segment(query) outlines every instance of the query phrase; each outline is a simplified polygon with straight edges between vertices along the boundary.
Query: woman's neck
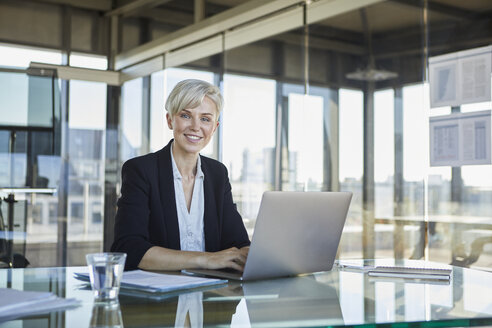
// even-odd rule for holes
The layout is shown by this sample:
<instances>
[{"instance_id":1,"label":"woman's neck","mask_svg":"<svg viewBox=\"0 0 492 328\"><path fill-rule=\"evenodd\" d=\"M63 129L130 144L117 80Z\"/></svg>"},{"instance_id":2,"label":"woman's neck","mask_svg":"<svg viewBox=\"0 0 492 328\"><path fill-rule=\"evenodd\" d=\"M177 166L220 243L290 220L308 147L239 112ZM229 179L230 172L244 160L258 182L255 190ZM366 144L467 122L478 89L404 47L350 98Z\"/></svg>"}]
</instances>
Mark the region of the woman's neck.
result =
<instances>
[{"instance_id":1,"label":"woman's neck","mask_svg":"<svg viewBox=\"0 0 492 328\"><path fill-rule=\"evenodd\" d=\"M198 153L194 154L186 153L182 152L174 143L172 149L172 150L175 163L180 173L183 178L194 178L196 174L197 170L197 160L199 155Z\"/></svg>"}]
</instances>

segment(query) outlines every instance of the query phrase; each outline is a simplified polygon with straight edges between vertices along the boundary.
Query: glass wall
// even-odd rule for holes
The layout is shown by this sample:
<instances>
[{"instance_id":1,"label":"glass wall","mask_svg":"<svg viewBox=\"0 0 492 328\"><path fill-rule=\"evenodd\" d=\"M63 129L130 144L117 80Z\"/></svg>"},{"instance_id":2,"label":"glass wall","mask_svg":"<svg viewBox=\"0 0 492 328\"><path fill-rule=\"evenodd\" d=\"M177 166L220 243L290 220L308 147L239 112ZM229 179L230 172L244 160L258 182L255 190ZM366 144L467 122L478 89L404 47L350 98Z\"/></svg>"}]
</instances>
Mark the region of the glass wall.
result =
<instances>
[{"instance_id":1,"label":"glass wall","mask_svg":"<svg viewBox=\"0 0 492 328\"><path fill-rule=\"evenodd\" d=\"M375 91L374 96L374 212L375 218L392 218L396 215L394 207L394 190L395 152L395 129L394 112L395 98L393 89ZM375 224L375 239L376 257L394 257L394 240L393 236L394 230L392 226L387 224Z\"/></svg>"},{"instance_id":2,"label":"glass wall","mask_svg":"<svg viewBox=\"0 0 492 328\"><path fill-rule=\"evenodd\" d=\"M165 86L165 71L159 71L151 75L151 89L150 115L151 119L150 124L150 150L154 152L157 151L166 145L172 137L172 131L167 128L165 117L166 112L165 107L165 98L164 94Z\"/></svg>"},{"instance_id":3,"label":"glass wall","mask_svg":"<svg viewBox=\"0 0 492 328\"><path fill-rule=\"evenodd\" d=\"M287 108L288 112L287 121L284 128L288 131L287 136L289 157L288 166L288 173L282 182L282 190L291 191L319 191L323 190L324 174L324 147L325 143L324 136L324 120L326 100L322 95L303 94L303 88L295 85L284 84L283 93L287 100Z\"/></svg>"},{"instance_id":4,"label":"glass wall","mask_svg":"<svg viewBox=\"0 0 492 328\"><path fill-rule=\"evenodd\" d=\"M457 265L491 269L492 265L492 256L490 227L492 222L490 205L492 185L490 177L492 167L490 163L481 165L458 165L428 166L428 199L427 203L429 222L428 227L429 249L429 258L432 260L451 263ZM480 14L491 10L490 2L474 1L467 3L470 13L465 17L451 16L443 17L442 13L434 11L429 11L429 19L430 23L428 31L429 59L439 55L456 53L465 50L471 50L490 45L489 41L483 40L490 37L490 29L484 27L489 24L490 19ZM492 108L492 102L476 101L472 103L457 103L444 107L427 106L427 116L435 118L452 114L476 112L485 110L489 112ZM479 78L480 74L477 70L476 78L466 79L466 73L475 71L463 65L463 76L456 80L459 89L462 85L466 89L473 85L480 85L490 87L487 83L491 76ZM428 88L425 92L427 105L431 102ZM473 145L467 144L462 148L467 151L474 149Z\"/></svg>"},{"instance_id":5,"label":"glass wall","mask_svg":"<svg viewBox=\"0 0 492 328\"><path fill-rule=\"evenodd\" d=\"M252 34L230 41L233 30L223 34L225 51L127 82L122 86L119 125L119 162L162 148L173 136L165 121L165 99L177 82L187 78L198 78L220 86L225 98L225 106L217 133L202 154L222 161L228 169L235 201L251 236L262 193L268 190L303 191L352 191L353 197L339 250L340 258L381 257L406 258L423 258L466 266L492 268L492 207L492 164L430 166L430 119L451 114L491 111L491 101L432 108L430 103L429 64L432 57L489 45L491 39L489 13L492 7L488 1L473 0L462 2L442 0L437 7L428 2L382 1L363 7L354 6L337 15L331 10L310 11L311 6L322 6L323 0L305 3L307 26L300 25L298 17L286 24L271 23L282 32L267 34L262 38ZM89 248L100 248L105 166L106 85L72 80L69 90L69 107L70 191L68 202L68 242L86 241ZM16 126L29 121L27 113L9 108L29 108L28 97L18 95L29 87L26 74L10 75L6 83L5 72L0 72L0 110L3 125ZM24 131L17 132L17 150L8 155L10 131L0 129L1 168L0 179L4 185L23 185L26 177L20 173L28 164L26 151L30 136ZM44 195L27 199L27 232L39 230L56 243L57 199ZM31 60L61 64L61 52L0 45L0 66L27 67ZM142 31L137 19L129 18L123 22L123 30L129 37L123 40L123 49L130 49L137 45L179 29L182 24L150 24ZM70 62L73 66L107 69L106 59L72 52ZM48 177L48 186L57 184L49 170L60 164L38 153L38 180ZM180 6L173 2L168 9ZM253 40L244 45L243 39Z\"/></svg>"},{"instance_id":6,"label":"glass wall","mask_svg":"<svg viewBox=\"0 0 492 328\"><path fill-rule=\"evenodd\" d=\"M129 159L143 154L142 148L142 140L144 137L142 130L142 125L143 113L142 109L143 103L143 82L142 78L138 78L125 83L122 87L121 96L121 122L120 145L121 159L123 162Z\"/></svg>"},{"instance_id":7,"label":"glass wall","mask_svg":"<svg viewBox=\"0 0 492 328\"><path fill-rule=\"evenodd\" d=\"M340 191L347 191L352 192L353 196L343 233L340 248L342 256L352 258L361 258L363 245L361 239L362 227L362 187L363 165L363 96L362 92L357 90L341 89L339 92L339 140L340 146L339 157L339 171Z\"/></svg>"},{"instance_id":8,"label":"glass wall","mask_svg":"<svg viewBox=\"0 0 492 328\"><path fill-rule=\"evenodd\" d=\"M457 14L441 13L422 4L384 1L333 16L327 12L325 19L318 19L312 24L229 49L223 53L183 65L191 70L169 69L152 75L153 117L159 118L173 74L176 80L193 77L209 79L195 75L208 70L212 81L222 87L227 102L215 142L219 158L228 168L235 200L251 235L262 192L268 190L293 190L302 191L331 190L352 191L353 197L340 247L340 258L375 257L422 258L426 255L441 262L452 262L460 246L469 253L475 236L487 235L485 231L476 232L468 227L465 234L459 237L460 245L450 245L457 235L451 222L440 222L440 218L458 213L487 221L489 180L482 178L489 175L490 165L462 167L458 170L450 167L431 167L429 163L429 118L451 113L451 107L429 108L428 61L431 56L447 52L443 49L460 50L471 46L444 46L440 32L451 30L466 35L464 28L473 25L468 18L464 24ZM161 119L152 119L152 150L158 150L171 137ZM460 111L465 112L491 109L490 101L477 105L462 105ZM466 4L469 10L478 12L489 8L483 2L473 1ZM462 182L459 193L452 192L457 180ZM477 28L474 33L491 35Z\"/></svg>"},{"instance_id":9,"label":"glass wall","mask_svg":"<svg viewBox=\"0 0 492 328\"><path fill-rule=\"evenodd\" d=\"M102 251L104 208L104 179L105 143L107 87L105 83L90 82L71 80L70 84L69 97L69 159L67 212L68 238L72 253L68 260L68 265L79 265L84 263L84 253ZM87 97L88 93L92 97Z\"/></svg>"},{"instance_id":10,"label":"glass wall","mask_svg":"<svg viewBox=\"0 0 492 328\"><path fill-rule=\"evenodd\" d=\"M394 180L395 151L394 120L394 89L388 89L375 92L374 101L374 129L375 133L374 137L375 141L374 150L375 172L375 213L376 217L392 217L394 214L393 210L394 192L393 188Z\"/></svg>"},{"instance_id":11,"label":"glass wall","mask_svg":"<svg viewBox=\"0 0 492 328\"><path fill-rule=\"evenodd\" d=\"M60 65L62 61L62 55L61 51L54 50L38 49L30 47L14 46L6 44L0 44L0 67L8 67L25 68L29 67L30 62L38 62L50 64L55 64Z\"/></svg>"},{"instance_id":12,"label":"glass wall","mask_svg":"<svg viewBox=\"0 0 492 328\"><path fill-rule=\"evenodd\" d=\"M233 198L251 236L262 195L265 190L273 190L274 186L275 127L275 91L276 85L274 80L240 76L231 74L224 74L224 91L225 105L223 117L223 156L222 161L229 170L229 178L232 186Z\"/></svg>"},{"instance_id":13,"label":"glass wall","mask_svg":"<svg viewBox=\"0 0 492 328\"><path fill-rule=\"evenodd\" d=\"M92 55L84 54L80 53L72 52L69 58L70 66L77 67L94 69L105 70L108 68L108 62L106 56Z\"/></svg>"},{"instance_id":14,"label":"glass wall","mask_svg":"<svg viewBox=\"0 0 492 328\"><path fill-rule=\"evenodd\" d=\"M15 69L4 69L0 74L2 89L0 104L0 114L5 119L0 122L1 140L0 158L1 162L0 183L0 221L1 230L8 229L14 231L13 252L7 256L14 255L13 265L24 267L28 262L39 267L40 261L36 256L32 256L32 250L40 251L40 241L49 243L52 251L57 241L56 229L57 215L57 197L53 196L60 179L60 143L59 136L60 126L59 85L58 80L52 75L36 75L34 71L27 75L25 70ZM9 224L9 216L13 217L12 225ZM6 250L0 248L0 253L5 254ZM19 55L26 55L24 48ZM13 53L10 48L9 56Z\"/></svg>"},{"instance_id":15,"label":"glass wall","mask_svg":"<svg viewBox=\"0 0 492 328\"><path fill-rule=\"evenodd\" d=\"M80 265L85 263L85 253L102 251L104 199L104 157L105 152L104 133L106 125L106 84L74 80L68 83L51 79L45 84L34 70L6 68L0 73L4 85L0 99L0 112L4 113L0 126L2 141L1 159L6 165L2 165L1 182L0 188L11 187L28 187L25 191L18 190L13 193L17 202L13 205L14 221L14 254L27 259L31 266L54 266L64 262L59 257L60 244L65 247L67 265ZM0 65L7 66L27 67L31 61L61 64L61 52L19 47L2 46ZM89 56L85 59L83 53L71 56L77 66L105 69L106 58L99 56ZM60 113L61 87L65 83L68 91L67 114ZM66 144L67 175L63 175L62 144ZM4 201L1 208L6 229L6 218L11 210ZM61 229L60 222L66 222L67 230ZM60 212L66 203L66 217ZM67 185L66 194L58 188ZM19 261L13 265L22 266L26 264ZM31 191L30 187L36 187L38 191Z\"/></svg>"}]
</instances>

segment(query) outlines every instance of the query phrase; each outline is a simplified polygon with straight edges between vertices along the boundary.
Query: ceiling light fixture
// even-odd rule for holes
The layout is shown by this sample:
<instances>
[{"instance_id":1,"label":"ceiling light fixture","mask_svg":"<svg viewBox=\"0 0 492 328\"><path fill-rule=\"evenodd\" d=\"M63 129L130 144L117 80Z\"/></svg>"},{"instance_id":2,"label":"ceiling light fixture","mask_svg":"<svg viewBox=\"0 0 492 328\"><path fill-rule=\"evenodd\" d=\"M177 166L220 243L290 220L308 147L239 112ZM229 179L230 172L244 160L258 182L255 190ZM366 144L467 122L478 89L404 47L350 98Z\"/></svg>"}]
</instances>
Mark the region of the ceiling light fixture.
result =
<instances>
[{"instance_id":1,"label":"ceiling light fixture","mask_svg":"<svg viewBox=\"0 0 492 328\"><path fill-rule=\"evenodd\" d=\"M398 73L393 72L385 70L376 69L367 67L363 70L359 69L354 72L348 73L345 75L347 79L374 82L382 81L396 78L398 77Z\"/></svg>"}]
</instances>

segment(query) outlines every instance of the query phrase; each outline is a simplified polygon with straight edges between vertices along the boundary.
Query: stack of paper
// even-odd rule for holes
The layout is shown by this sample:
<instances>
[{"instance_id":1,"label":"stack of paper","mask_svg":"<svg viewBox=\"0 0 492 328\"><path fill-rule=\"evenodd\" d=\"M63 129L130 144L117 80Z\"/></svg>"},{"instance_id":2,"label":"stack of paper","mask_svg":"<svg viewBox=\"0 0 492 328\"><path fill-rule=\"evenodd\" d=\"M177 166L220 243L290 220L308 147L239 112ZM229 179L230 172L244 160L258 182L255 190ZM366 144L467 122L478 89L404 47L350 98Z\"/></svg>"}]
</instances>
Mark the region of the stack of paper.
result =
<instances>
[{"instance_id":1,"label":"stack of paper","mask_svg":"<svg viewBox=\"0 0 492 328\"><path fill-rule=\"evenodd\" d=\"M193 289L202 287L215 286L227 283L227 280L205 278L180 275L165 274L138 270L124 272L121 283L121 291L130 291L130 293L126 293L136 296L150 296L158 294L166 293L188 289ZM89 273L75 273L75 278L86 281L89 281Z\"/></svg>"},{"instance_id":2,"label":"stack of paper","mask_svg":"<svg viewBox=\"0 0 492 328\"><path fill-rule=\"evenodd\" d=\"M80 302L75 299L67 299L58 297L52 293L48 292L41 292L23 291L6 288L0 288L0 322L2 322L29 315L39 314L62 310L73 307L79 306Z\"/></svg>"}]
</instances>

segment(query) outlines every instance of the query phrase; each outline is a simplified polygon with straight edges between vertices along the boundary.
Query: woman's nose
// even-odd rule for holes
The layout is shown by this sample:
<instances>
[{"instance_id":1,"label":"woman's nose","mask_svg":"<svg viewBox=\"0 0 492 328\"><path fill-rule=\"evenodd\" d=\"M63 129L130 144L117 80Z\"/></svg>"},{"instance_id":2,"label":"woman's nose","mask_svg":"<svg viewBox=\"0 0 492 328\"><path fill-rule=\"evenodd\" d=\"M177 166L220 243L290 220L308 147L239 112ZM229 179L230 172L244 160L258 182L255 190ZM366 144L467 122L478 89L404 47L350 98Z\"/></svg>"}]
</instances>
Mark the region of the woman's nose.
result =
<instances>
[{"instance_id":1,"label":"woman's nose","mask_svg":"<svg viewBox=\"0 0 492 328\"><path fill-rule=\"evenodd\" d=\"M192 128L194 130L199 130L199 125L200 127L199 120L200 119L194 119L196 118L192 119L191 129Z\"/></svg>"}]
</instances>

